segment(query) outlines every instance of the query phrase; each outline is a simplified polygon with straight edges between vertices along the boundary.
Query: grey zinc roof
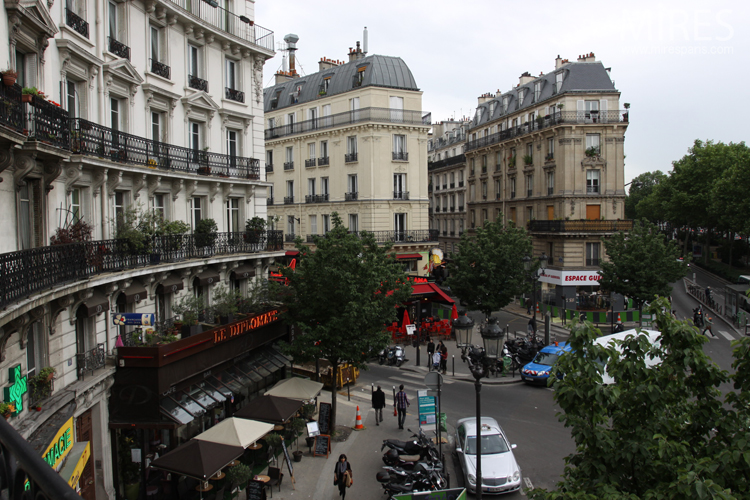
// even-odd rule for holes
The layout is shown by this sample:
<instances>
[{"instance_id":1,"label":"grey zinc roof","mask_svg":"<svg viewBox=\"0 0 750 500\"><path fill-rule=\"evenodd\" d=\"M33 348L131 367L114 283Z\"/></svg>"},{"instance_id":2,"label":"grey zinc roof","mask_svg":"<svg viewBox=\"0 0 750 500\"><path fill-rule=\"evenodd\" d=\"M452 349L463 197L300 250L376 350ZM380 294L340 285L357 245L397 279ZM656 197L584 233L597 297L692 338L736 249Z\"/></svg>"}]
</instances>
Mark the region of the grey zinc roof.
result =
<instances>
[{"instance_id":1,"label":"grey zinc roof","mask_svg":"<svg viewBox=\"0 0 750 500\"><path fill-rule=\"evenodd\" d=\"M516 106L519 90L526 89L522 102L518 110L537 105L555 95L576 92L617 92L606 70L601 62L593 63L569 63L559 69L539 77L524 85L518 87L478 106L482 111L481 118L476 122L472 124L472 128L476 127L517 111ZM561 70L564 74L562 88L557 94L553 94L556 76ZM542 81L541 95L538 101L532 102L534 91L534 83ZM509 97L508 111L504 114L502 103L505 96ZM489 109L491 101L496 103L493 115L489 116Z\"/></svg>"},{"instance_id":2,"label":"grey zinc roof","mask_svg":"<svg viewBox=\"0 0 750 500\"><path fill-rule=\"evenodd\" d=\"M281 109L297 104L318 100L319 89L325 78L330 77L330 81L327 96L338 94L352 90L353 79L357 75L359 68L366 67L361 87L374 86L418 91L419 89L410 70L403 60L399 57L373 55L354 61L276 85L264 89L264 112L272 112L271 103L279 90L279 101L275 109ZM297 92L297 87L301 87L300 93L296 103L291 102L290 94Z\"/></svg>"}]
</instances>

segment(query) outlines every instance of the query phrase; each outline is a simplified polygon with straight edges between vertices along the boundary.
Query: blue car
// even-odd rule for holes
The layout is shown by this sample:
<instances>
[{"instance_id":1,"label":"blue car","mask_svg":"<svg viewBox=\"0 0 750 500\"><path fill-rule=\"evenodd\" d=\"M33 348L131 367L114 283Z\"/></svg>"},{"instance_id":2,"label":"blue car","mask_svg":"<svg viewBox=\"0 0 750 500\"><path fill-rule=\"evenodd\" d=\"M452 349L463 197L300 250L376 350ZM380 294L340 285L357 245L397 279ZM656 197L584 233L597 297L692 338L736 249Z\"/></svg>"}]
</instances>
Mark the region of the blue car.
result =
<instances>
[{"instance_id":1,"label":"blue car","mask_svg":"<svg viewBox=\"0 0 750 500\"><path fill-rule=\"evenodd\" d=\"M525 365L521 371L521 379L526 382L531 383L537 383L546 385L548 380L551 368L560 356L571 350L569 343L565 342L561 342L556 345L550 345L545 347L539 351L531 362Z\"/></svg>"}]
</instances>

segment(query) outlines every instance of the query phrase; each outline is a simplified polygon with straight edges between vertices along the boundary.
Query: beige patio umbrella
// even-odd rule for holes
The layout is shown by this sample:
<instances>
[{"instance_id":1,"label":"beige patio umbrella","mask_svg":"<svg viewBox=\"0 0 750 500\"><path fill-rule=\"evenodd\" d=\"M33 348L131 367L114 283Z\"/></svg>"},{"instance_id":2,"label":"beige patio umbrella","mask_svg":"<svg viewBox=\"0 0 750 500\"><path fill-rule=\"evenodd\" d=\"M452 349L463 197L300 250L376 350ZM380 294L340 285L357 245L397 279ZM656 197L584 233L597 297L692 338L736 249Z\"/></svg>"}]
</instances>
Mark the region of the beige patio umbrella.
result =
<instances>
[{"instance_id":1,"label":"beige patio umbrella","mask_svg":"<svg viewBox=\"0 0 750 500\"><path fill-rule=\"evenodd\" d=\"M258 421L232 417L226 419L204 432L194 437L193 439L218 443L246 448L273 430L273 424Z\"/></svg>"},{"instance_id":2,"label":"beige patio umbrella","mask_svg":"<svg viewBox=\"0 0 750 500\"><path fill-rule=\"evenodd\" d=\"M272 388L264 394L267 395L275 396L298 400L306 401L317 397L320 393L323 387L323 383L313 381L297 377L293 377L280 381Z\"/></svg>"}]
</instances>

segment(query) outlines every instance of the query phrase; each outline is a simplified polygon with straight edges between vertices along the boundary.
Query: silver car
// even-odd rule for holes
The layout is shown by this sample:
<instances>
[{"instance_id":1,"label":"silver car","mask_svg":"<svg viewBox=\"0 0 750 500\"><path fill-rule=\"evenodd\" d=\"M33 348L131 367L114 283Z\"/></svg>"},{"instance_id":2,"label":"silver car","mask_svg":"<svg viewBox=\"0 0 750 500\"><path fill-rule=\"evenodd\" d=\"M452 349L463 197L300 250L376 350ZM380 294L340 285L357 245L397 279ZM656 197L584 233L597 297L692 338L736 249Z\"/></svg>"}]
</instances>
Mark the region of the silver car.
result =
<instances>
[{"instance_id":1,"label":"silver car","mask_svg":"<svg viewBox=\"0 0 750 500\"><path fill-rule=\"evenodd\" d=\"M519 490L521 486L521 470L517 463L512 450L516 448L515 444L510 444L504 432L495 419L488 417L481 417L480 423L481 427L481 454L482 472L481 485L483 493L494 494L508 493ZM473 494L476 490L476 450L477 446L476 433L476 417L469 417L458 421L456 429L456 450L466 481L466 487Z\"/></svg>"}]
</instances>

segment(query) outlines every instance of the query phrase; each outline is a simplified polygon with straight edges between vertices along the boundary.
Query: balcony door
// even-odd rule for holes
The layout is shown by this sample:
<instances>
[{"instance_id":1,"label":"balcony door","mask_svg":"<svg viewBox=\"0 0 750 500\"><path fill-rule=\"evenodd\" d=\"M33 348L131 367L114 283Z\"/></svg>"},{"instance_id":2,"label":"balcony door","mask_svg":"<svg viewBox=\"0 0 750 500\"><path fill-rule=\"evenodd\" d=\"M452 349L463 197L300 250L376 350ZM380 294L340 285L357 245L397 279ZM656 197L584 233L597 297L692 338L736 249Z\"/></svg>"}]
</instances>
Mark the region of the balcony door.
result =
<instances>
[{"instance_id":1,"label":"balcony door","mask_svg":"<svg viewBox=\"0 0 750 500\"><path fill-rule=\"evenodd\" d=\"M591 220L599 220L601 217L601 205L586 205L586 219Z\"/></svg>"},{"instance_id":2,"label":"balcony door","mask_svg":"<svg viewBox=\"0 0 750 500\"><path fill-rule=\"evenodd\" d=\"M228 173L230 176L237 177L238 172L237 171L238 142L238 132L234 130L227 130L227 153L229 156L229 163L228 167L229 171Z\"/></svg>"},{"instance_id":3,"label":"balcony door","mask_svg":"<svg viewBox=\"0 0 750 500\"><path fill-rule=\"evenodd\" d=\"M403 105L403 97L399 97L391 96L389 100L391 120L391 122L396 123L402 123L404 119Z\"/></svg>"},{"instance_id":4,"label":"balcony door","mask_svg":"<svg viewBox=\"0 0 750 500\"><path fill-rule=\"evenodd\" d=\"M394 213L394 219L395 241L401 242L406 240L406 213Z\"/></svg>"}]
</instances>

